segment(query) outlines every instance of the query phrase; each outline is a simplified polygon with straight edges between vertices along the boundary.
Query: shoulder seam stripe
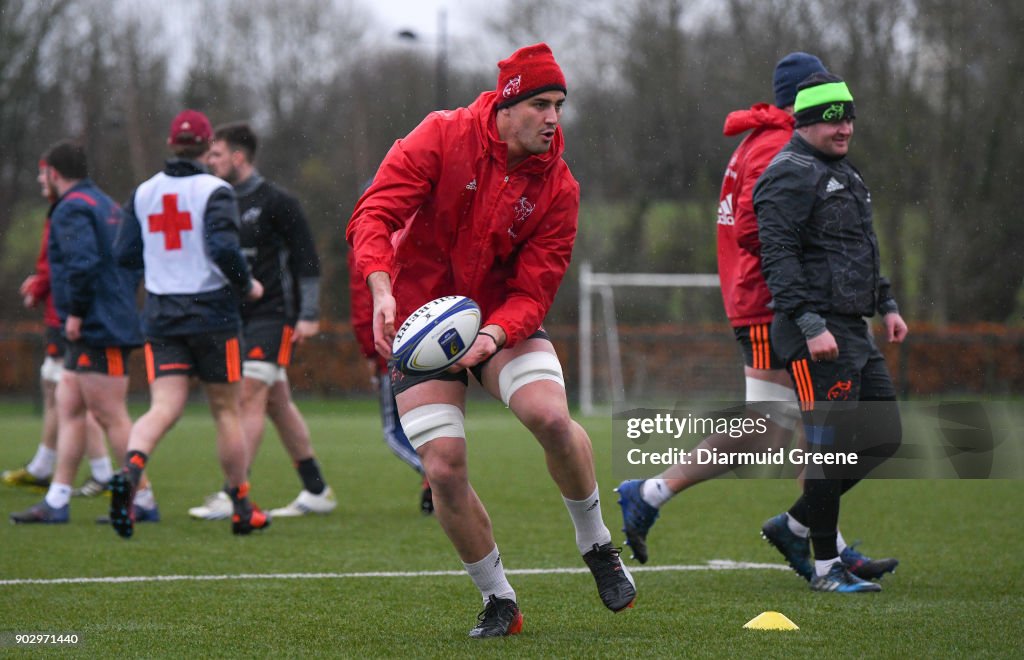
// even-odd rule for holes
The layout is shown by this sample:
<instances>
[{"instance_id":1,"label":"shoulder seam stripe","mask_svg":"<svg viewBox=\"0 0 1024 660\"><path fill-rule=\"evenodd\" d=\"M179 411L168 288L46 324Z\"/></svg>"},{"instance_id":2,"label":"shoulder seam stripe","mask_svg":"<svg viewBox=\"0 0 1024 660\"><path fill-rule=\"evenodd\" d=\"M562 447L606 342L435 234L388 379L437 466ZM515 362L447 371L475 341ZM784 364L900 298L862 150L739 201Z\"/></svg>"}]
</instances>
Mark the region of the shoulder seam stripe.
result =
<instances>
[{"instance_id":1,"label":"shoulder seam stripe","mask_svg":"<svg viewBox=\"0 0 1024 660\"><path fill-rule=\"evenodd\" d=\"M803 167L812 167L813 161L810 157L790 152L783 151L776 155L771 162L769 167L775 166L776 164L784 162L792 162L797 165Z\"/></svg>"}]
</instances>

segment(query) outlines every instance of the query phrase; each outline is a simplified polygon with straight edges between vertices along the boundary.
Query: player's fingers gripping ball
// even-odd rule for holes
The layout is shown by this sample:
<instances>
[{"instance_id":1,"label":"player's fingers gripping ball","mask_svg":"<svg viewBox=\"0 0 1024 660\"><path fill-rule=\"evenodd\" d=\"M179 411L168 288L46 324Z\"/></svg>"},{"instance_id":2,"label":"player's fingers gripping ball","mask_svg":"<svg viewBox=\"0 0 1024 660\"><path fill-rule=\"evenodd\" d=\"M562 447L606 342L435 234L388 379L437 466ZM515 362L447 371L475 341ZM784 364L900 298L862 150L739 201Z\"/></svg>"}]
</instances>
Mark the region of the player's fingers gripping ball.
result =
<instances>
[{"instance_id":1,"label":"player's fingers gripping ball","mask_svg":"<svg viewBox=\"0 0 1024 660\"><path fill-rule=\"evenodd\" d=\"M479 306L472 299L462 296L445 296L426 303L410 315L397 332L392 348L393 358L402 372L412 375L429 375L443 371L460 360L472 346L480 327L481 317Z\"/></svg>"}]
</instances>

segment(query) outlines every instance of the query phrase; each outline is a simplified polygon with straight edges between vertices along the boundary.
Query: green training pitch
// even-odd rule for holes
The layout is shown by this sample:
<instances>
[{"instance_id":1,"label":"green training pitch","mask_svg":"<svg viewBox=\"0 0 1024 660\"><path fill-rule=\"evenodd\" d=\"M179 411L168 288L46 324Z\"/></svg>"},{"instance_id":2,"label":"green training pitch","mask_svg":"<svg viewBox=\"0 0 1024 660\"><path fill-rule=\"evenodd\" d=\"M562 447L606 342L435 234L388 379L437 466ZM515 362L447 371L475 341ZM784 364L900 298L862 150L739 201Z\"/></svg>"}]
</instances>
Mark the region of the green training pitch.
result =
<instances>
[{"instance_id":1,"label":"green training pitch","mask_svg":"<svg viewBox=\"0 0 1024 660\"><path fill-rule=\"evenodd\" d=\"M465 637L480 607L479 596L436 521L418 513L419 478L385 448L373 403L302 402L326 477L339 495L340 508L327 517L277 520L267 532L233 538L228 523L191 521L186 513L220 484L212 423L203 405L194 405L158 448L149 466L164 522L137 526L135 537L126 542L93 520L105 512L108 499L73 500L70 525L3 526L0 541L0 655L21 654L12 633L78 633L79 647L49 647L49 651L71 655L149 657L475 657L487 653L515 656L584 657L728 656L732 657L975 656L1024 657L1024 528L1019 521L1024 498L1018 481L867 481L845 497L841 525L847 540L862 539L866 555L899 557L900 570L882 580L882 594L812 594L803 580L780 568L782 558L758 536L762 521L788 507L797 492L795 482L721 480L695 487L666 506L650 537L651 566L677 569L635 572L639 595L635 609L615 615L602 608L589 574L552 572L512 575L526 622L523 635L479 642ZM490 512L498 542L508 569L582 568L568 515L546 472L541 449L499 404L471 402L468 418L471 480ZM296 495L301 485L271 429L252 473L253 497L264 509L284 505ZM41 421L27 406L0 406L0 468L16 467L31 457ZM593 438L605 519L617 542L622 539L610 465L611 425L607 418L582 420ZM744 630L743 623L767 610L782 612L801 628L790 632ZM39 501L39 494L0 485L0 508L5 516ZM752 563L750 568L704 571L712 559ZM166 581L84 581L79 578L180 576Z\"/></svg>"}]
</instances>

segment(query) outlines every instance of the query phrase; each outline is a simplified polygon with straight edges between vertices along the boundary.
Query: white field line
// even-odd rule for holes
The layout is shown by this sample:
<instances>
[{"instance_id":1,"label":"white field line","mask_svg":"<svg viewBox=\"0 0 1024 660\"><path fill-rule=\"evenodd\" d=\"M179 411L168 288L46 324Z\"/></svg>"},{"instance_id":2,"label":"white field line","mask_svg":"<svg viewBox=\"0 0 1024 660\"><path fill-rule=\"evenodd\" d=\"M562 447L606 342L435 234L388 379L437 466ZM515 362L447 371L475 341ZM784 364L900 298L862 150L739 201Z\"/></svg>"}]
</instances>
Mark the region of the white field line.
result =
<instances>
[{"instance_id":1,"label":"white field line","mask_svg":"<svg viewBox=\"0 0 1024 660\"><path fill-rule=\"evenodd\" d=\"M363 578L410 578L433 577L457 577L467 575L463 570L447 570L443 571L393 571L334 573L275 573L267 574L247 573L227 575L172 575L35 579L0 579L0 586L93 584L114 584L148 582L209 581L250 580L350 579ZM729 560L710 560L705 564L697 565L629 566L630 572L674 572L697 571L763 570L790 570L787 566L780 564L741 562ZM548 568L506 569L506 575L546 575L588 573L589 569L582 567L567 568Z\"/></svg>"}]
</instances>

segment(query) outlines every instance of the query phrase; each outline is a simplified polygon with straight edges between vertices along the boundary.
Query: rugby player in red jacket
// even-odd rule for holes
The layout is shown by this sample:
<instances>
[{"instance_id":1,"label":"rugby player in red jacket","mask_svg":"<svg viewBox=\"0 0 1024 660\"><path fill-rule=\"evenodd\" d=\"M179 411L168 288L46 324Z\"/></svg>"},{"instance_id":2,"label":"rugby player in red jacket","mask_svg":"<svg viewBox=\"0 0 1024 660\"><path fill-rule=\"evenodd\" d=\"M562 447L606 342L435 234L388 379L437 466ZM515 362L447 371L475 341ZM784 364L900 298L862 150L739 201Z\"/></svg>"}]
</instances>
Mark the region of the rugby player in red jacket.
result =
<instances>
[{"instance_id":1,"label":"rugby player in red jacket","mask_svg":"<svg viewBox=\"0 0 1024 660\"><path fill-rule=\"evenodd\" d=\"M727 434L710 435L698 447L721 451L763 451L788 444L801 419L792 381L785 368L785 361L775 352L770 339L770 327L774 312L769 307L772 298L761 268L761 248L753 202L754 185L779 151L790 141L794 131L793 107L799 83L812 74L826 71L818 57L802 52L792 52L778 61L772 77L776 104L757 103L748 110L732 111L726 118L723 134L732 137L750 131L733 153L723 177L718 210L718 264L724 307L743 355L747 402L768 416L765 433L732 438ZM618 487L625 531L634 558L644 564L648 558L647 534L658 517L660 508L679 492L731 469L728 465L691 465L674 465L653 479L625 481ZM761 534L784 555L791 567L803 578L810 580L812 569L806 512L795 509L767 520ZM874 579L895 568L895 560L871 560L849 546L837 531L844 560L860 578Z\"/></svg>"},{"instance_id":2,"label":"rugby player in red jacket","mask_svg":"<svg viewBox=\"0 0 1024 660\"><path fill-rule=\"evenodd\" d=\"M576 544L595 578L603 603L614 612L631 606L637 591L601 516L590 440L583 428L570 418L560 363L541 325L569 263L577 226L579 187L562 158L564 147L559 121L566 94L565 77L546 44L524 47L499 64L497 90L481 94L469 107L431 113L411 134L395 143L353 213L347 232L358 270L374 297L373 328L377 351L389 358L396 329L413 310L442 295L465 295L480 305L484 325L456 372L426 377L412 376L390 369L403 429L420 456L433 491L435 513L482 596L485 607L470 637L492 637L518 633L523 625L514 590L507 581L486 510L469 483L464 418L468 369L491 395L502 400L537 439L576 528ZM392 234L401 233L393 247Z\"/></svg>"},{"instance_id":3,"label":"rugby player in red jacket","mask_svg":"<svg viewBox=\"0 0 1024 660\"><path fill-rule=\"evenodd\" d=\"M769 448L788 441L801 418L793 387L782 361L771 348L768 329L774 313L768 307L771 296L761 271L758 226L752 202L753 191L759 176L789 140L794 130L792 111L797 84L812 73L826 71L819 58L798 51L782 58L775 67L773 78L776 105L759 103L746 110L734 111L727 116L723 131L726 136L735 136L751 130L734 152L725 171L718 206L718 267L725 310L743 354L747 402L776 401L786 402L772 417L775 422L767 424L768 432L755 437L730 438L727 433L710 435L697 448L736 449ZM648 560L647 535L658 516L660 507L681 491L730 469L728 465L693 465L674 465L653 479L624 481L616 490L620 495L626 537L634 558L643 564Z\"/></svg>"}]
</instances>

